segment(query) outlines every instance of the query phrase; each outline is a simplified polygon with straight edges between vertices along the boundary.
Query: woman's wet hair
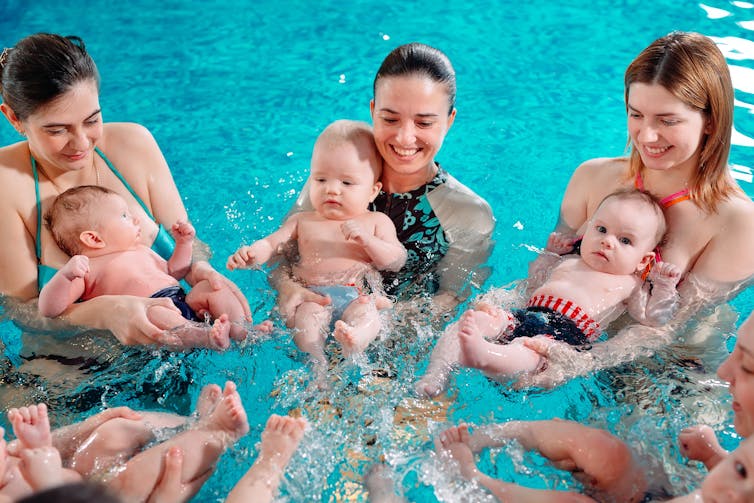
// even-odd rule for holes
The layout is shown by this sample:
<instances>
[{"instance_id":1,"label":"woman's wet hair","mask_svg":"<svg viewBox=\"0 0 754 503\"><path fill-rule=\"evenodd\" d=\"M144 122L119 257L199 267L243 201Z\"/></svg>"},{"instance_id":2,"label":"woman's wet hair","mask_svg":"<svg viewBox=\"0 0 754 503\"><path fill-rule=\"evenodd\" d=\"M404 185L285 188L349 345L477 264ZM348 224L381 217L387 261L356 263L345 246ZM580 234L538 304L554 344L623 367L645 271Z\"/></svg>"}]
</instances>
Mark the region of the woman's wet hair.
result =
<instances>
[{"instance_id":1,"label":"woman's wet hair","mask_svg":"<svg viewBox=\"0 0 754 503\"><path fill-rule=\"evenodd\" d=\"M24 38L17 43L15 47L5 50L0 58L0 81L3 102L12 109L18 119L23 120L36 112L39 108L48 104L82 81L94 81L99 90L100 80L99 73L93 60L87 52L84 43L79 37L73 36L66 37L54 34L38 33Z\"/></svg>"},{"instance_id":2,"label":"woman's wet hair","mask_svg":"<svg viewBox=\"0 0 754 503\"><path fill-rule=\"evenodd\" d=\"M456 85L455 72L449 59L443 52L425 44L415 42L399 46L392 50L383 61L374 79L373 90L375 94L378 81L383 78L392 77L410 76L415 75L428 77L435 82L444 85L448 94L449 104L448 114L452 113L455 105L456 91Z\"/></svg>"},{"instance_id":3,"label":"woman's wet hair","mask_svg":"<svg viewBox=\"0 0 754 503\"><path fill-rule=\"evenodd\" d=\"M715 212L717 204L738 190L729 173L728 162L733 121L734 95L729 69L722 53L711 39L698 33L673 32L652 43L638 55L626 70L624 80L626 105L628 105L630 86L634 83L660 85L691 109L701 112L710 132L702 139L699 166L689 185L692 200L705 210ZM634 179L643 167L638 151L632 146L630 177Z\"/></svg>"}]
</instances>

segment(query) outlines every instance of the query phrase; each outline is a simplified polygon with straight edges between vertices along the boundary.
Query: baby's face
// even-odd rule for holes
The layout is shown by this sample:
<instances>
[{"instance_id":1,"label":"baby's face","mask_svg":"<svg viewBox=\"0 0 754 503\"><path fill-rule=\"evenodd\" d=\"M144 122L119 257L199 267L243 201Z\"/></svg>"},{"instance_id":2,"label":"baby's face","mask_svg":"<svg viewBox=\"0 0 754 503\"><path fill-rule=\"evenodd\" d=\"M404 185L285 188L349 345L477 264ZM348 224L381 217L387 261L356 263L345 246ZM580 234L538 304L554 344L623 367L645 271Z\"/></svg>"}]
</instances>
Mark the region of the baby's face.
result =
<instances>
[{"instance_id":1,"label":"baby's face","mask_svg":"<svg viewBox=\"0 0 754 503\"><path fill-rule=\"evenodd\" d=\"M109 249L115 250L126 250L131 248L139 241L141 234L141 230L138 218L132 216L124 199L118 195L110 194L100 198L99 207L95 213L97 216L97 231Z\"/></svg>"},{"instance_id":2,"label":"baby's face","mask_svg":"<svg viewBox=\"0 0 754 503\"><path fill-rule=\"evenodd\" d=\"M634 199L620 199L612 197L601 204L588 224L581 245L581 257L593 269L610 274L623 275L632 274L644 268L652 256L652 251L656 244L656 234L658 226L658 219L651 206L642 201Z\"/></svg>"},{"instance_id":3,"label":"baby's face","mask_svg":"<svg viewBox=\"0 0 754 503\"><path fill-rule=\"evenodd\" d=\"M748 502L754 500L754 438L748 438L741 443L738 448L721 461L708 475L703 482L701 490L704 503Z\"/></svg>"},{"instance_id":4,"label":"baby's face","mask_svg":"<svg viewBox=\"0 0 754 503\"><path fill-rule=\"evenodd\" d=\"M359 157L358 151L354 145L349 143L343 143L330 148L315 148L312 158L311 173L309 182L310 200L315 210L325 218L335 220L346 220L367 212L369 203L374 200L379 191L380 184L375 181L375 174L368 160Z\"/></svg>"},{"instance_id":5,"label":"baby's face","mask_svg":"<svg viewBox=\"0 0 754 503\"><path fill-rule=\"evenodd\" d=\"M736 344L733 351L729 356L720 366L717 372L720 378L729 383L729 389L732 399L732 407L734 414L734 425L738 434L745 437L754 436L754 314L750 316L739 328Z\"/></svg>"}]
</instances>

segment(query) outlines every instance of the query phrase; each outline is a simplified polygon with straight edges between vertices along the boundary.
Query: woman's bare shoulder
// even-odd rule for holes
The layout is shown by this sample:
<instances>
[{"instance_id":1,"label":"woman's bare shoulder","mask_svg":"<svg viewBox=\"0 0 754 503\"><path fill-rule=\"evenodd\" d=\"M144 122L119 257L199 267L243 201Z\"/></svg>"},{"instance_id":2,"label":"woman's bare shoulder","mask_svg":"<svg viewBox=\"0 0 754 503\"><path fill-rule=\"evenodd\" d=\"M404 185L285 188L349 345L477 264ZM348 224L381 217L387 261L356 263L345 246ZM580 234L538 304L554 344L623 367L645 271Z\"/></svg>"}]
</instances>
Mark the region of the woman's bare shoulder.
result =
<instances>
[{"instance_id":1,"label":"woman's bare shoulder","mask_svg":"<svg viewBox=\"0 0 754 503\"><path fill-rule=\"evenodd\" d=\"M601 158L594 158L583 162L574 172L574 176L591 178L596 177L602 178L617 179L624 175L628 168L627 158L621 157L603 157Z\"/></svg>"},{"instance_id":2,"label":"woman's bare shoulder","mask_svg":"<svg viewBox=\"0 0 754 503\"><path fill-rule=\"evenodd\" d=\"M15 199L28 191L24 188L28 185L33 185L33 178L31 170L30 155L26 142L20 142L0 148L0 194L3 194L3 200L7 202L10 199ZM33 192L28 192L31 197Z\"/></svg>"}]
</instances>

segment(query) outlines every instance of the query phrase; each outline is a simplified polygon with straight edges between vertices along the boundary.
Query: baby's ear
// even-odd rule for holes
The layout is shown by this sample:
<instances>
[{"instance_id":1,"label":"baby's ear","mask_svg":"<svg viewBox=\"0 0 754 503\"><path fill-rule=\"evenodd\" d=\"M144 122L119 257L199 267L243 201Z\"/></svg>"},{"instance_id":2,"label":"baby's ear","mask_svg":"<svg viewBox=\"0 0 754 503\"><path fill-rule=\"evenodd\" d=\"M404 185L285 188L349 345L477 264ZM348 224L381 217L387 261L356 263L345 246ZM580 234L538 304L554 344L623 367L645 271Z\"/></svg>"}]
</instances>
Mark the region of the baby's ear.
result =
<instances>
[{"instance_id":1,"label":"baby's ear","mask_svg":"<svg viewBox=\"0 0 754 503\"><path fill-rule=\"evenodd\" d=\"M89 248L98 249L102 248L106 246L106 244L99 234L95 231L91 230L87 230L80 233L79 238L82 243Z\"/></svg>"},{"instance_id":2,"label":"baby's ear","mask_svg":"<svg viewBox=\"0 0 754 503\"><path fill-rule=\"evenodd\" d=\"M382 183L380 181L376 181L373 186L372 193L370 197L370 203L371 201L372 203L379 193L382 187Z\"/></svg>"},{"instance_id":3,"label":"baby's ear","mask_svg":"<svg viewBox=\"0 0 754 503\"><path fill-rule=\"evenodd\" d=\"M645 254L641 260L637 267L637 272L641 272L645 270L649 266L655 262L656 256L655 252L652 251Z\"/></svg>"}]
</instances>

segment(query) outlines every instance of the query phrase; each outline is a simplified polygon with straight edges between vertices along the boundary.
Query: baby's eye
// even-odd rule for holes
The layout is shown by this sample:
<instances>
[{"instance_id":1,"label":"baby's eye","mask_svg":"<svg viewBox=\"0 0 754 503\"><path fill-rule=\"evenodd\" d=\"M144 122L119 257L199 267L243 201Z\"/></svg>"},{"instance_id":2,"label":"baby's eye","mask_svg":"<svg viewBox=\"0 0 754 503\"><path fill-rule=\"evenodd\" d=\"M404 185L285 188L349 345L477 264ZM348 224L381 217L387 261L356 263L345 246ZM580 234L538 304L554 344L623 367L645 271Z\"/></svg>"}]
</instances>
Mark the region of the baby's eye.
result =
<instances>
[{"instance_id":1,"label":"baby's eye","mask_svg":"<svg viewBox=\"0 0 754 503\"><path fill-rule=\"evenodd\" d=\"M353 185L353 182L346 180L345 179L342 183L347 186Z\"/></svg>"},{"instance_id":2,"label":"baby's eye","mask_svg":"<svg viewBox=\"0 0 754 503\"><path fill-rule=\"evenodd\" d=\"M741 462L737 461L735 462L734 463L734 467L736 471L741 478L747 478L747 469Z\"/></svg>"},{"instance_id":3,"label":"baby's eye","mask_svg":"<svg viewBox=\"0 0 754 503\"><path fill-rule=\"evenodd\" d=\"M606 233L607 231L606 227L601 225L597 225L599 226L596 226L596 230L600 233Z\"/></svg>"},{"instance_id":4,"label":"baby's eye","mask_svg":"<svg viewBox=\"0 0 754 503\"><path fill-rule=\"evenodd\" d=\"M623 244L625 245L629 245L631 244L631 240L630 239L626 237L621 237L619 241Z\"/></svg>"},{"instance_id":5,"label":"baby's eye","mask_svg":"<svg viewBox=\"0 0 754 503\"><path fill-rule=\"evenodd\" d=\"M325 179L321 177L317 177L319 178L315 178L315 181L319 183L321 183L325 182Z\"/></svg>"}]
</instances>

